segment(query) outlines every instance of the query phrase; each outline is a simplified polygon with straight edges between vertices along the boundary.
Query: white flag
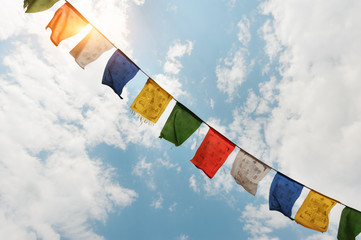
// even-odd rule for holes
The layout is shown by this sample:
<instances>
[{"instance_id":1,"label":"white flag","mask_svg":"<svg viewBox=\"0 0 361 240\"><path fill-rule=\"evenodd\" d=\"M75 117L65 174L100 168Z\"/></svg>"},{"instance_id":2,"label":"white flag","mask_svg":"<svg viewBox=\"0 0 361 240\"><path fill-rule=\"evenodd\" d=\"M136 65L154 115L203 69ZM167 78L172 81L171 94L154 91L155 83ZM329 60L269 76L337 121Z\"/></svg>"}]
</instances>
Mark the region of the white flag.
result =
<instances>
[{"instance_id":1,"label":"white flag","mask_svg":"<svg viewBox=\"0 0 361 240\"><path fill-rule=\"evenodd\" d=\"M70 53L75 59L79 66L83 68L88 64L96 60L100 55L106 51L110 50L113 46L107 39L94 28L92 28L92 29L81 42L78 43L70 52Z\"/></svg>"},{"instance_id":2,"label":"white flag","mask_svg":"<svg viewBox=\"0 0 361 240\"><path fill-rule=\"evenodd\" d=\"M244 187L244 189L253 195L255 195L257 191L258 182L262 180L267 174L270 170L270 168L258 161L241 150L237 155L232 167L231 174L234 178L236 182Z\"/></svg>"}]
</instances>

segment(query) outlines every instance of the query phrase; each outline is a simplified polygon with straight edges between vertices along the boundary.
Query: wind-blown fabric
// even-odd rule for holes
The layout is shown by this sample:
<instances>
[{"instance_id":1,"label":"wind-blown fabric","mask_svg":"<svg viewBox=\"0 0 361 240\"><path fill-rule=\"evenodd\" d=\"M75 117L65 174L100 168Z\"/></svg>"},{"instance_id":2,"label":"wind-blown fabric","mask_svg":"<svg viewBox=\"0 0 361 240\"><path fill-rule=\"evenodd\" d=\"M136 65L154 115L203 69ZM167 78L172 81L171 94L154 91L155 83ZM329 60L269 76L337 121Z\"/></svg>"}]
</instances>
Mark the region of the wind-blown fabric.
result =
<instances>
[{"instance_id":1,"label":"wind-blown fabric","mask_svg":"<svg viewBox=\"0 0 361 240\"><path fill-rule=\"evenodd\" d=\"M96 60L102 54L106 51L110 50L113 46L99 31L94 28L92 28L92 30L87 34L85 38L76 45L70 52L70 53L75 59L79 66L83 68L88 64Z\"/></svg>"},{"instance_id":2,"label":"wind-blown fabric","mask_svg":"<svg viewBox=\"0 0 361 240\"><path fill-rule=\"evenodd\" d=\"M257 191L257 187L259 182L265 177L270 170L270 168L264 164L263 164L244 152L244 151L240 150L235 159L232 167L231 174L234 178L238 185L242 185L244 189L253 195L255 195Z\"/></svg>"},{"instance_id":3,"label":"wind-blown fabric","mask_svg":"<svg viewBox=\"0 0 361 240\"><path fill-rule=\"evenodd\" d=\"M116 50L108 61L108 62L105 68L102 80L102 84L106 85L112 88L117 95L123 100L121 94L125 85L136 75L139 70L139 68L131 61L118 50Z\"/></svg>"},{"instance_id":4,"label":"wind-blown fabric","mask_svg":"<svg viewBox=\"0 0 361 240\"><path fill-rule=\"evenodd\" d=\"M361 212L355 210L346 206L343 210L341 216L339 224L338 232L337 236L338 240L354 240L356 237L361 231Z\"/></svg>"},{"instance_id":5,"label":"wind-blown fabric","mask_svg":"<svg viewBox=\"0 0 361 240\"><path fill-rule=\"evenodd\" d=\"M60 0L24 0L24 8L27 8L26 13L32 13L44 11L52 7L55 3L59 1Z\"/></svg>"},{"instance_id":6,"label":"wind-blown fabric","mask_svg":"<svg viewBox=\"0 0 361 240\"><path fill-rule=\"evenodd\" d=\"M295 217L295 221L303 226L317 231L324 232L327 230L329 222L328 214L336 203L336 201L315 192L311 190L300 208L297 213Z\"/></svg>"},{"instance_id":7,"label":"wind-blown fabric","mask_svg":"<svg viewBox=\"0 0 361 240\"><path fill-rule=\"evenodd\" d=\"M146 122L142 117L150 121L151 122L156 123L162 114L172 98L172 96L168 93L150 78L149 78L141 91L132 104L131 109L136 113L138 113L143 121Z\"/></svg>"},{"instance_id":8,"label":"wind-blown fabric","mask_svg":"<svg viewBox=\"0 0 361 240\"><path fill-rule=\"evenodd\" d=\"M81 31L88 23L88 21L73 7L67 2L56 11L52 19L46 27L46 29L49 28L53 31L50 37L51 40L57 47L61 41L65 39L75 35Z\"/></svg>"},{"instance_id":9,"label":"wind-blown fabric","mask_svg":"<svg viewBox=\"0 0 361 240\"><path fill-rule=\"evenodd\" d=\"M234 149L235 148L235 144L231 142L222 135L213 129L211 127L208 132L193 158L191 161L195 166L203 171L209 178L213 177L226 160L227 158Z\"/></svg>"},{"instance_id":10,"label":"wind-blown fabric","mask_svg":"<svg viewBox=\"0 0 361 240\"><path fill-rule=\"evenodd\" d=\"M280 173L277 173L274 178L271 185L269 196L269 209L278 211L282 213L286 216L293 220L291 217L292 212L292 208L295 202L301 194L303 187L302 185L292 180Z\"/></svg>"},{"instance_id":11,"label":"wind-blown fabric","mask_svg":"<svg viewBox=\"0 0 361 240\"><path fill-rule=\"evenodd\" d=\"M173 109L164 126L160 134L160 138L163 138L175 144L175 146L179 146L185 141L198 129L202 122L197 116L184 106L181 103L177 102Z\"/></svg>"}]
</instances>

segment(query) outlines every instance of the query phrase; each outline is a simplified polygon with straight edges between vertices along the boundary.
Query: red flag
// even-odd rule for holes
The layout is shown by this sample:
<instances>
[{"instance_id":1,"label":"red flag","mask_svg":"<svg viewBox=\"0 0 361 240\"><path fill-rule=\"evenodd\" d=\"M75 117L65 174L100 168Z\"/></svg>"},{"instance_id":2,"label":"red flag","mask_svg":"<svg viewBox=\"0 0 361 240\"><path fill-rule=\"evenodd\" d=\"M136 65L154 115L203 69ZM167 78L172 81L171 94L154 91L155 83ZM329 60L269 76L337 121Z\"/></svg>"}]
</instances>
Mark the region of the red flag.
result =
<instances>
[{"instance_id":1,"label":"red flag","mask_svg":"<svg viewBox=\"0 0 361 240\"><path fill-rule=\"evenodd\" d=\"M229 155L235 148L235 144L231 142L222 135L216 131L214 129L210 128L207 134L192 160L191 161L196 167L204 171L204 172L209 178L213 177L226 160Z\"/></svg>"},{"instance_id":2,"label":"red flag","mask_svg":"<svg viewBox=\"0 0 361 240\"><path fill-rule=\"evenodd\" d=\"M52 29L51 40L57 47L61 41L65 39L75 35L81 31L88 23L86 19L70 4L67 2L56 11L52 19L46 27Z\"/></svg>"}]
</instances>

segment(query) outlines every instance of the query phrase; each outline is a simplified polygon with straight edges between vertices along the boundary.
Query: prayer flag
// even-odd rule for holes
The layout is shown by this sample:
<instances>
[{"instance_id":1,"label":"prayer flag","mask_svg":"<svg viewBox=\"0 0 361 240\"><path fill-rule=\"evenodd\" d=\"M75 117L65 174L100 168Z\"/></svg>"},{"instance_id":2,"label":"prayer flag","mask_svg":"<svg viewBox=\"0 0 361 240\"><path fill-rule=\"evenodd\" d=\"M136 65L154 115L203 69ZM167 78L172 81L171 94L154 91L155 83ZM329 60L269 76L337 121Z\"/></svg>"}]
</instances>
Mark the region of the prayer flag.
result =
<instances>
[{"instance_id":1,"label":"prayer flag","mask_svg":"<svg viewBox=\"0 0 361 240\"><path fill-rule=\"evenodd\" d=\"M75 59L79 66L83 68L88 64L96 60L100 55L106 51L110 50L113 46L105 37L94 28L92 28L92 30L87 34L85 38L76 45L70 52L70 53Z\"/></svg>"},{"instance_id":2,"label":"prayer flag","mask_svg":"<svg viewBox=\"0 0 361 240\"><path fill-rule=\"evenodd\" d=\"M179 146L185 141L198 129L202 122L197 116L184 106L181 103L177 102L173 109L164 126L160 134L160 138L163 138L175 144L175 146Z\"/></svg>"},{"instance_id":3,"label":"prayer flag","mask_svg":"<svg viewBox=\"0 0 361 240\"><path fill-rule=\"evenodd\" d=\"M338 231L337 239L340 240L354 240L356 237L361 231L361 212L355 210L346 206L343 210L341 216Z\"/></svg>"},{"instance_id":4,"label":"prayer flag","mask_svg":"<svg viewBox=\"0 0 361 240\"><path fill-rule=\"evenodd\" d=\"M112 88L117 95L122 99L121 94L124 87L137 73L140 69L117 49L113 54L109 60L104 71L102 80L102 84L106 85Z\"/></svg>"},{"instance_id":5,"label":"prayer flag","mask_svg":"<svg viewBox=\"0 0 361 240\"><path fill-rule=\"evenodd\" d=\"M61 41L65 39L75 35L81 31L88 23L88 21L70 4L67 2L56 11L52 19L46 27L46 29L48 28L52 29L51 40L57 47Z\"/></svg>"},{"instance_id":6,"label":"prayer flag","mask_svg":"<svg viewBox=\"0 0 361 240\"><path fill-rule=\"evenodd\" d=\"M286 216L293 220L291 217L293 205L300 195L303 187L302 185L292 180L280 173L277 173L274 178L271 185L269 196L269 210L276 210L282 213Z\"/></svg>"},{"instance_id":7,"label":"prayer flag","mask_svg":"<svg viewBox=\"0 0 361 240\"><path fill-rule=\"evenodd\" d=\"M237 155L232 167L231 174L234 178L237 183L238 184L243 186L245 190L254 195L256 194L257 190L258 183L265 177L270 170L270 168L264 164L256 160L241 150Z\"/></svg>"},{"instance_id":8,"label":"prayer flag","mask_svg":"<svg viewBox=\"0 0 361 240\"><path fill-rule=\"evenodd\" d=\"M138 114L144 118L154 123L156 123L162 114L172 98L172 96L168 93L150 78L149 78L146 83L144 87L134 101L131 106L131 108L134 112Z\"/></svg>"},{"instance_id":9,"label":"prayer flag","mask_svg":"<svg viewBox=\"0 0 361 240\"><path fill-rule=\"evenodd\" d=\"M210 128L208 132L193 158L191 161L195 166L203 171L209 178L213 177L226 160L229 155L235 148L235 144L231 142L222 135L215 130Z\"/></svg>"},{"instance_id":10,"label":"prayer flag","mask_svg":"<svg viewBox=\"0 0 361 240\"><path fill-rule=\"evenodd\" d=\"M59 1L60 0L24 0L24 8L27 8L26 13L32 13L44 11L52 7L55 3Z\"/></svg>"},{"instance_id":11,"label":"prayer flag","mask_svg":"<svg viewBox=\"0 0 361 240\"><path fill-rule=\"evenodd\" d=\"M329 221L328 215L331 210L336 203L336 201L315 192L311 190L300 208L297 213L295 217L295 221L303 226L317 231L324 232L327 230Z\"/></svg>"}]
</instances>

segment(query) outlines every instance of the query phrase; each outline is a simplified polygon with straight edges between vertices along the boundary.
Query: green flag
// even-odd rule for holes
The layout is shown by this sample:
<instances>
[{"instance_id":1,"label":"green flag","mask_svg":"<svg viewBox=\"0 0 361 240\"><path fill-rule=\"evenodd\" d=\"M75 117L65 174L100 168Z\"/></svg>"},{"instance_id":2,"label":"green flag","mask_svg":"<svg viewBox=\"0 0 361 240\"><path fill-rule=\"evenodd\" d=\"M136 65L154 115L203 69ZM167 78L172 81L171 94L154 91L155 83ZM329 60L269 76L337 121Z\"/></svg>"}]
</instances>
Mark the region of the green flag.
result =
<instances>
[{"instance_id":1,"label":"green flag","mask_svg":"<svg viewBox=\"0 0 361 240\"><path fill-rule=\"evenodd\" d=\"M161 132L160 137L165 139L175 144L175 146L179 146L185 141L198 129L202 122L199 118L184 106L178 102L177 102L165 124Z\"/></svg>"},{"instance_id":2,"label":"green flag","mask_svg":"<svg viewBox=\"0 0 361 240\"><path fill-rule=\"evenodd\" d=\"M24 8L27 8L26 13L32 13L44 11L52 7L55 3L59 1L60 0L24 0Z\"/></svg>"},{"instance_id":3,"label":"green flag","mask_svg":"<svg viewBox=\"0 0 361 240\"><path fill-rule=\"evenodd\" d=\"M352 209L346 206L343 210L342 212L338 230L337 240L354 240L357 235L361 232L361 212Z\"/></svg>"}]
</instances>

